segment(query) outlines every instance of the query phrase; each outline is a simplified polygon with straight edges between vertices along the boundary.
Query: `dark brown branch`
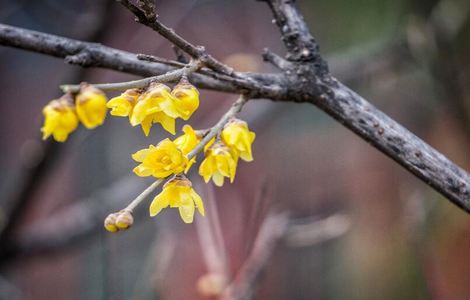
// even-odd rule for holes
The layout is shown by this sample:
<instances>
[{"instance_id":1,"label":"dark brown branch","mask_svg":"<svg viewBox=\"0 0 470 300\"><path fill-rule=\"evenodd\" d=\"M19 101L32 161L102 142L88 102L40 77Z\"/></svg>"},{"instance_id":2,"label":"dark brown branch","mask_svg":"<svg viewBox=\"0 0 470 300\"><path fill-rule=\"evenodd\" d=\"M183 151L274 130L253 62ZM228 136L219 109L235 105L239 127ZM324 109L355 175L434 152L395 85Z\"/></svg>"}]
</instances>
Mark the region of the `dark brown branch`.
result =
<instances>
[{"instance_id":1,"label":"dark brown branch","mask_svg":"<svg viewBox=\"0 0 470 300\"><path fill-rule=\"evenodd\" d=\"M315 40L311 35L307 26L303 19L303 17L294 6L294 0L259 0L267 2L273 12L274 20L273 20L280 30L282 39L288 51L286 58L291 61L305 61L317 63L326 66L325 62L321 58L319 54L319 47Z\"/></svg>"},{"instance_id":2,"label":"dark brown branch","mask_svg":"<svg viewBox=\"0 0 470 300\"><path fill-rule=\"evenodd\" d=\"M439 152L430 146L330 75L326 64L320 55L315 41L311 36L302 17L295 7L293 1L283 0L266 0L273 12L276 23L280 28L286 47L295 66L296 72L286 73L290 82L287 93L289 98L312 103L324 111L372 145L391 158L467 212L470 212L470 175ZM302 45L312 50L309 64L304 62L297 56Z\"/></svg>"},{"instance_id":3,"label":"dark brown branch","mask_svg":"<svg viewBox=\"0 0 470 300\"><path fill-rule=\"evenodd\" d=\"M214 58L206 52L204 46L195 46L179 35L172 29L166 26L159 21L155 12L154 7L150 5L141 5L141 9L130 1L126 0L116 0L120 3L132 12L133 12L136 17L136 21L151 28L195 59L198 59L208 67L219 73L230 76L234 74L234 70ZM145 4L148 3L145 1L141 1Z\"/></svg>"},{"instance_id":4,"label":"dark brown branch","mask_svg":"<svg viewBox=\"0 0 470 300\"><path fill-rule=\"evenodd\" d=\"M80 41L11 26L0 24L0 45L14 47L62 58L68 63L75 64L85 67L100 67L142 76L152 76L165 73L175 69L169 65L156 62L149 62L138 59L136 54L104 46L99 44ZM190 78L191 82L200 87L220 91L235 93L241 93L249 91L254 91L254 86L267 86L260 89L275 97L278 87L269 85L275 83L272 76L268 76L261 74L246 75L249 80L234 78L223 75L206 76L199 74L193 74Z\"/></svg>"},{"instance_id":5,"label":"dark brown branch","mask_svg":"<svg viewBox=\"0 0 470 300\"><path fill-rule=\"evenodd\" d=\"M372 105L353 91L332 77L325 77L317 85L310 88L313 103L360 136L372 145L400 164L412 173L466 211L470 213L470 176L466 171L460 168L447 158Z\"/></svg>"},{"instance_id":6,"label":"dark brown branch","mask_svg":"<svg viewBox=\"0 0 470 300\"><path fill-rule=\"evenodd\" d=\"M278 101L305 102L314 104L382 152L399 163L412 173L466 211L470 211L470 175L444 156L331 76L325 63L318 53L318 47L306 29L307 28L291 1L274 0L270 2L285 40L293 66L291 72L285 72L285 76L277 74L243 74L242 78L235 78L214 72L214 78L198 74L191 77L192 82L200 87L228 92L245 93L251 98L266 98ZM168 66L158 63L151 63L138 60L134 54L106 47L96 44L82 42L4 25L0 25L0 44L21 48L60 57L75 56L82 52L87 53L80 61L86 66L98 66L146 76L160 74L169 70ZM303 58L298 57L299 49L291 45L305 45L311 52Z\"/></svg>"}]
</instances>

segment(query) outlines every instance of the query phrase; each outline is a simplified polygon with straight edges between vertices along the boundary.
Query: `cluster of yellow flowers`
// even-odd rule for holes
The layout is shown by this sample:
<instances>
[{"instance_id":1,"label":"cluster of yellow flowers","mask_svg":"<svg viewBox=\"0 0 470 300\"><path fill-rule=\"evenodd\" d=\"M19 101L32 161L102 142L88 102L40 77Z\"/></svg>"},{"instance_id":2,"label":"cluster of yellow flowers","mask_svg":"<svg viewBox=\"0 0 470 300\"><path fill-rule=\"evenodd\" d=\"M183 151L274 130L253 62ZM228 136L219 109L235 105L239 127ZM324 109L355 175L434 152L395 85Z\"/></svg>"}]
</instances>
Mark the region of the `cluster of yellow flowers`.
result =
<instances>
[{"instance_id":1,"label":"cluster of yellow flowers","mask_svg":"<svg viewBox=\"0 0 470 300\"><path fill-rule=\"evenodd\" d=\"M115 116L128 117L132 126L136 126L140 124L145 135L148 136L153 123L160 123L163 128L172 134L175 134L175 119L180 118L187 121L199 106L199 91L184 78L178 83L172 91L168 86L161 83L152 83L145 91L137 89L129 89L119 96L112 99L107 103L107 107L112 109L110 114Z\"/></svg>"},{"instance_id":2,"label":"cluster of yellow flowers","mask_svg":"<svg viewBox=\"0 0 470 300\"><path fill-rule=\"evenodd\" d=\"M74 99L71 93L67 93L60 98L52 101L44 107L43 112L45 119L44 125L41 129L43 136L43 140L52 135L55 140L59 142L64 142L70 133L74 131L78 126L79 120L87 129L92 129L103 124L106 117L107 110L106 105L107 99L104 93L91 85L86 84L82 84L79 92Z\"/></svg>"},{"instance_id":3,"label":"cluster of yellow flowers","mask_svg":"<svg viewBox=\"0 0 470 300\"><path fill-rule=\"evenodd\" d=\"M204 212L203 203L191 187L191 182L180 174L184 171L186 174L195 161L195 156L189 160L187 156L198 144L204 136L204 131L196 131L189 125L184 125L183 130L184 134L174 140L166 139L156 145L152 145L133 154L132 158L141 164L134 168L134 173L141 177L152 176L159 178L165 178L173 174L175 175L164 187L162 193L155 197L150 207L150 214L153 216L157 214L165 207L178 207L183 221L191 223L193 219L194 203L203 216ZM255 133L249 130L246 122L233 118L224 127L219 137L212 139L205 147L205 158L200 165L199 173L207 183L211 178L217 186L223 186L225 176L233 183L239 158L246 161L253 161L251 146L255 138Z\"/></svg>"},{"instance_id":4,"label":"cluster of yellow flowers","mask_svg":"<svg viewBox=\"0 0 470 300\"><path fill-rule=\"evenodd\" d=\"M43 110L45 121L42 130L44 140L52 135L56 141L62 142L66 140L69 134L77 128L79 121L87 128L91 129L103 124L106 117L107 107L111 109L110 114L114 116L127 117L132 126L140 125L145 135L148 136L152 125L157 122L168 132L175 135L175 122L178 117L187 121L199 106L199 91L184 78L172 89L161 83L152 83L145 89L130 89L108 101L104 93L92 85L82 84L74 100L72 93L68 93L56 100L51 101ZM196 153L189 155L210 130L195 130L189 125L183 125L182 135L173 140L167 138L156 145L152 145L133 154L132 158L140 164L132 170L140 177L151 176L161 179L174 175L164 186L161 193L154 198L150 206L150 215L155 216L164 208L169 207L178 208L184 223L192 223L196 207L200 214L204 216L204 205L202 199L194 190L191 183L183 173L187 173L196 160ZM239 158L246 161L253 161L251 146L255 138L255 133L248 130L247 122L232 118L224 127L204 148L205 157L199 168L199 173L207 184L211 178L217 186L223 186L225 176L233 183ZM133 222L131 211L124 210L107 216L104 227L111 232L127 229Z\"/></svg>"},{"instance_id":5,"label":"cluster of yellow flowers","mask_svg":"<svg viewBox=\"0 0 470 300\"><path fill-rule=\"evenodd\" d=\"M92 129L103 124L107 113L107 108L111 108L111 115L115 116L128 117L132 126L141 125L144 133L148 137L152 123L160 123L163 128L171 134L175 134L175 119L180 118L187 121L199 106L199 91L184 78L172 90L166 85L159 83L153 83L146 89L129 89L119 96L111 99L108 103L105 93L90 84L82 84L79 92L74 99L71 93L67 93L60 98L52 101L44 107L43 112L45 120L42 130L44 140L52 135L56 141L63 142L67 139L69 134L77 128L80 120L87 129Z\"/></svg>"}]
</instances>

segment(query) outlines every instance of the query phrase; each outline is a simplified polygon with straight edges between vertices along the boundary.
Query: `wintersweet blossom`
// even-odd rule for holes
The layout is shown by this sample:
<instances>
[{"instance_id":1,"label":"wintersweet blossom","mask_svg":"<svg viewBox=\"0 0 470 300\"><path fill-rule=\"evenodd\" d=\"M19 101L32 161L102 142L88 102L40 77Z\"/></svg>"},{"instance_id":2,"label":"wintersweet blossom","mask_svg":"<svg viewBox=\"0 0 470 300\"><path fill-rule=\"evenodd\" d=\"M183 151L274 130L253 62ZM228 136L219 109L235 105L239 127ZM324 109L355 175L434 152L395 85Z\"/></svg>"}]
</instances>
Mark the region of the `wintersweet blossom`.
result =
<instances>
[{"instance_id":1,"label":"wintersweet blossom","mask_svg":"<svg viewBox=\"0 0 470 300\"><path fill-rule=\"evenodd\" d=\"M82 84L79 92L76 98L75 105L76 103L76 111L79 119L83 124L86 128L91 129L103 124L106 117L107 109L106 104L107 100L106 96L102 91L91 85L87 84Z\"/></svg>"},{"instance_id":2,"label":"wintersweet blossom","mask_svg":"<svg viewBox=\"0 0 470 300\"><path fill-rule=\"evenodd\" d=\"M185 223L191 223L193 222L195 207L203 217L205 215L203 202L200 196L196 193L192 187L192 183L184 176L176 176L171 179L165 184L161 193L154 198L149 209L151 217L155 216L164 208L170 207L179 209L180 216Z\"/></svg>"},{"instance_id":3,"label":"wintersweet blossom","mask_svg":"<svg viewBox=\"0 0 470 300\"><path fill-rule=\"evenodd\" d=\"M68 93L61 98L56 100L53 100L47 105L43 108L43 114L45 118L43 127L41 129L43 136L42 138L45 139L52 135L54 139L59 142L63 142L67 139L68 135L76 129L78 125L78 118L75 112L75 109L73 105L73 98Z\"/></svg>"},{"instance_id":4,"label":"wintersweet blossom","mask_svg":"<svg viewBox=\"0 0 470 300\"><path fill-rule=\"evenodd\" d=\"M153 123L160 123L164 129L172 134L175 134L175 120L179 115L174 102L174 97L171 95L169 86L159 83L154 83L149 86L146 92L139 97L130 118L130 122L132 126L141 125L145 135L147 136Z\"/></svg>"},{"instance_id":5,"label":"wintersweet blossom","mask_svg":"<svg viewBox=\"0 0 470 300\"><path fill-rule=\"evenodd\" d=\"M126 117L130 117L137 100L141 94L141 91L138 89L128 89L123 93L119 96L115 97L108 101L107 107L111 109L110 114L114 116Z\"/></svg>"},{"instance_id":6,"label":"wintersweet blossom","mask_svg":"<svg viewBox=\"0 0 470 300\"><path fill-rule=\"evenodd\" d=\"M184 120L188 120L191 116L197 109L199 106L199 92L193 85L188 82L186 78L184 78L176 85L171 93L175 99L175 106L178 112L180 118Z\"/></svg>"},{"instance_id":7,"label":"wintersweet blossom","mask_svg":"<svg viewBox=\"0 0 470 300\"><path fill-rule=\"evenodd\" d=\"M222 141L233 150L237 152L240 158L248 162L253 160L252 151L252 144L256 136L254 132L249 131L247 123L241 120L237 119L233 119L232 121L226 124L221 134Z\"/></svg>"},{"instance_id":8,"label":"wintersweet blossom","mask_svg":"<svg viewBox=\"0 0 470 300\"><path fill-rule=\"evenodd\" d=\"M219 187L223 185L224 181L224 177L230 178L230 182L233 182L236 173L236 169L238 161L238 157L237 153L232 150L220 141L214 143L206 152L206 156L204 160L201 164L199 169L199 173L204 179L206 183L212 178L213 182Z\"/></svg>"},{"instance_id":9,"label":"wintersweet blossom","mask_svg":"<svg viewBox=\"0 0 470 300\"><path fill-rule=\"evenodd\" d=\"M133 169L135 174L142 177L149 176L153 176L159 178L164 178L172 174L177 174L184 171L188 162L187 158L177 146L176 144L167 138L156 145L157 146L150 145L149 148L138 151L132 155L133 159L141 163Z\"/></svg>"},{"instance_id":10,"label":"wintersweet blossom","mask_svg":"<svg viewBox=\"0 0 470 300\"><path fill-rule=\"evenodd\" d=\"M174 142L177 146L183 153L185 155L189 154L196 146L201 140L203 135L199 132L194 131L194 129L189 125L184 125L182 131L183 129L184 134L175 139ZM188 163L186 168L184 172L187 173L192 165L196 162L196 157L194 156Z\"/></svg>"}]
</instances>

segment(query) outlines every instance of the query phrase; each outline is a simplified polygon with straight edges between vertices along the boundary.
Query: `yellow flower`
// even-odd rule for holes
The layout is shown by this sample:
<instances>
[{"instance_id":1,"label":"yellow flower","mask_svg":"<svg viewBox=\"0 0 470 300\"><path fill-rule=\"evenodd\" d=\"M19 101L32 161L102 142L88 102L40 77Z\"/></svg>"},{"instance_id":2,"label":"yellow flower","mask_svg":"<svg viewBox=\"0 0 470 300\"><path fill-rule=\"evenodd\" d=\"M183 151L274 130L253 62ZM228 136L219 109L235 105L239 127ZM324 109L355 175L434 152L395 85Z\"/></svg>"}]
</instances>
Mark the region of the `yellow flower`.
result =
<instances>
[{"instance_id":1,"label":"yellow flower","mask_svg":"<svg viewBox=\"0 0 470 300\"><path fill-rule=\"evenodd\" d=\"M171 93L176 98L175 105L180 117L184 120L188 120L195 111L199 106L199 91L192 85L188 82L186 78L184 78L176 85Z\"/></svg>"},{"instance_id":2,"label":"yellow flower","mask_svg":"<svg viewBox=\"0 0 470 300\"><path fill-rule=\"evenodd\" d=\"M91 129L103 124L106 116L107 109L106 105L107 99L105 94L100 90L91 85L87 84L83 84L78 95L76 97L76 108L77 114L80 120L86 128Z\"/></svg>"},{"instance_id":3,"label":"yellow flower","mask_svg":"<svg viewBox=\"0 0 470 300\"><path fill-rule=\"evenodd\" d=\"M112 109L109 113L114 116L129 117L129 119L131 115L138 98L141 94L139 89L128 89L123 93L119 96L115 97L108 101L107 107Z\"/></svg>"},{"instance_id":4,"label":"yellow flower","mask_svg":"<svg viewBox=\"0 0 470 300\"><path fill-rule=\"evenodd\" d=\"M194 131L194 129L189 125L185 125L184 124L183 129L184 134L175 139L174 142L177 146L183 153L185 155L189 154L196 146L201 140L202 139L202 135L198 132ZM192 165L196 162L196 157L194 156L188 163L184 172L187 173Z\"/></svg>"},{"instance_id":5,"label":"yellow flower","mask_svg":"<svg viewBox=\"0 0 470 300\"><path fill-rule=\"evenodd\" d=\"M202 135L198 132L197 132L189 125L187 124L183 126L182 131L183 129L184 134L175 139L174 142L181 151L186 155L193 150L200 141L202 139Z\"/></svg>"},{"instance_id":6,"label":"yellow flower","mask_svg":"<svg viewBox=\"0 0 470 300\"><path fill-rule=\"evenodd\" d=\"M142 177L149 176L153 176L159 178L164 178L172 174L177 174L185 170L185 168L188 163L188 159L178 148L175 143L168 139L165 139L155 146L151 145L147 149L143 149L133 154L132 158L141 164L134 168L133 170L135 174Z\"/></svg>"},{"instance_id":7,"label":"yellow flower","mask_svg":"<svg viewBox=\"0 0 470 300\"><path fill-rule=\"evenodd\" d=\"M148 136L152 125L154 123L160 123L163 128L168 132L172 134L175 134L175 119L167 115L163 112L158 112L151 114L144 118L142 122L140 124L143 131L146 136Z\"/></svg>"},{"instance_id":8,"label":"yellow flower","mask_svg":"<svg viewBox=\"0 0 470 300\"><path fill-rule=\"evenodd\" d=\"M253 160L252 153L252 148L251 146L256 136L254 132L249 131L247 123L243 121L238 119L233 119L230 123L226 124L222 132L221 137L224 143L232 149L236 151L242 160L251 161Z\"/></svg>"},{"instance_id":9,"label":"yellow flower","mask_svg":"<svg viewBox=\"0 0 470 300\"><path fill-rule=\"evenodd\" d=\"M55 140L59 142L63 142L67 139L68 135L76 129L78 125L78 119L73 104L73 99L70 94L65 94L62 98L52 101L47 105L43 109L43 114L45 118L43 128L42 126L41 130L43 134L43 139L47 139L51 134Z\"/></svg>"},{"instance_id":10,"label":"yellow flower","mask_svg":"<svg viewBox=\"0 0 470 300\"><path fill-rule=\"evenodd\" d=\"M233 182L236 173L236 169L238 161L238 157L236 153L231 150L231 149L220 142L216 142L215 144L208 149L206 153L206 157L201 164L199 169L199 173L204 179L206 183L212 178L213 182L219 187L223 185L224 181L224 177L230 178L230 182Z\"/></svg>"},{"instance_id":11,"label":"yellow flower","mask_svg":"<svg viewBox=\"0 0 470 300\"><path fill-rule=\"evenodd\" d=\"M151 217L156 216L162 209L167 207L178 208L181 217L185 223L191 223L193 222L195 207L196 207L201 215L204 216L204 206L201 198L194 190L190 181L186 177L176 176L171 179L165 184L161 193L154 198L149 209Z\"/></svg>"},{"instance_id":12,"label":"yellow flower","mask_svg":"<svg viewBox=\"0 0 470 300\"><path fill-rule=\"evenodd\" d=\"M132 126L141 125L145 135L148 135L151 127L153 123L160 123L164 129L173 134L175 134L175 120L179 115L176 109L173 96L171 95L169 86L159 83L152 83L146 92L140 96L133 110L130 120Z\"/></svg>"}]
</instances>

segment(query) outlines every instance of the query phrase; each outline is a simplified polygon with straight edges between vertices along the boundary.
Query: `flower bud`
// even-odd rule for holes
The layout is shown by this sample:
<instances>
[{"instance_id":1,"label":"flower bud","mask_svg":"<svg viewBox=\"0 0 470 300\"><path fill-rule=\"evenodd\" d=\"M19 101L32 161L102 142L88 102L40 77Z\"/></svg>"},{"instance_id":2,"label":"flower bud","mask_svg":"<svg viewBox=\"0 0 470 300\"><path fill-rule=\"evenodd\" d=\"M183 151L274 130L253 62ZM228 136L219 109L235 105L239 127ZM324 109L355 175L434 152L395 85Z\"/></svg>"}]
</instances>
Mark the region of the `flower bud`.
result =
<instances>
[{"instance_id":1,"label":"flower bud","mask_svg":"<svg viewBox=\"0 0 470 300\"><path fill-rule=\"evenodd\" d=\"M86 128L91 129L103 124L106 116L107 110L106 104L107 100L106 95L102 91L91 85L85 83L81 85L80 91L76 98L76 108L77 114L80 120Z\"/></svg>"},{"instance_id":2,"label":"flower bud","mask_svg":"<svg viewBox=\"0 0 470 300\"><path fill-rule=\"evenodd\" d=\"M55 140L59 142L64 142L68 137L68 135L76 129L78 125L78 120L73 103L73 98L71 94L67 93L60 98L52 101L47 105L43 109L44 120L44 124L41 130L43 134L43 139L45 139L52 135Z\"/></svg>"},{"instance_id":3,"label":"flower bud","mask_svg":"<svg viewBox=\"0 0 470 300\"><path fill-rule=\"evenodd\" d=\"M107 216L104 222L104 226L107 231L112 232L116 232L120 229L116 226L116 213L112 213Z\"/></svg>"},{"instance_id":4,"label":"flower bud","mask_svg":"<svg viewBox=\"0 0 470 300\"><path fill-rule=\"evenodd\" d=\"M224 275L217 273L207 273L199 278L197 281L196 287L199 293L206 297L213 297L221 295L224 290L227 286L227 281Z\"/></svg>"},{"instance_id":5,"label":"flower bud","mask_svg":"<svg viewBox=\"0 0 470 300\"><path fill-rule=\"evenodd\" d=\"M110 114L114 116L126 117L128 116L130 118L134 107L137 101L141 94L141 91L138 89L128 89L123 93L119 96L115 97L108 101L107 107L111 109Z\"/></svg>"},{"instance_id":6,"label":"flower bud","mask_svg":"<svg viewBox=\"0 0 470 300\"><path fill-rule=\"evenodd\" d=\"M119 230L123 230L128 228L131 226L132 226L134 220L132 214L129 210L124 210L117 213L117 216L115 224Z\"/></svg>"},{"instance_id":7,"label":"flower bud","mask_svg":"<svg viewBox=\"0 0 470 300\"><path fill-rule=\"evenodd\" d=\"M186 78L182 78L180 82L176 85L171 93L176 99L175 103L180 117L184 120L188 120L191 116L196 110L199 106L199 92L193 85L188 82Z\"/></svg>"}]
</instances>

